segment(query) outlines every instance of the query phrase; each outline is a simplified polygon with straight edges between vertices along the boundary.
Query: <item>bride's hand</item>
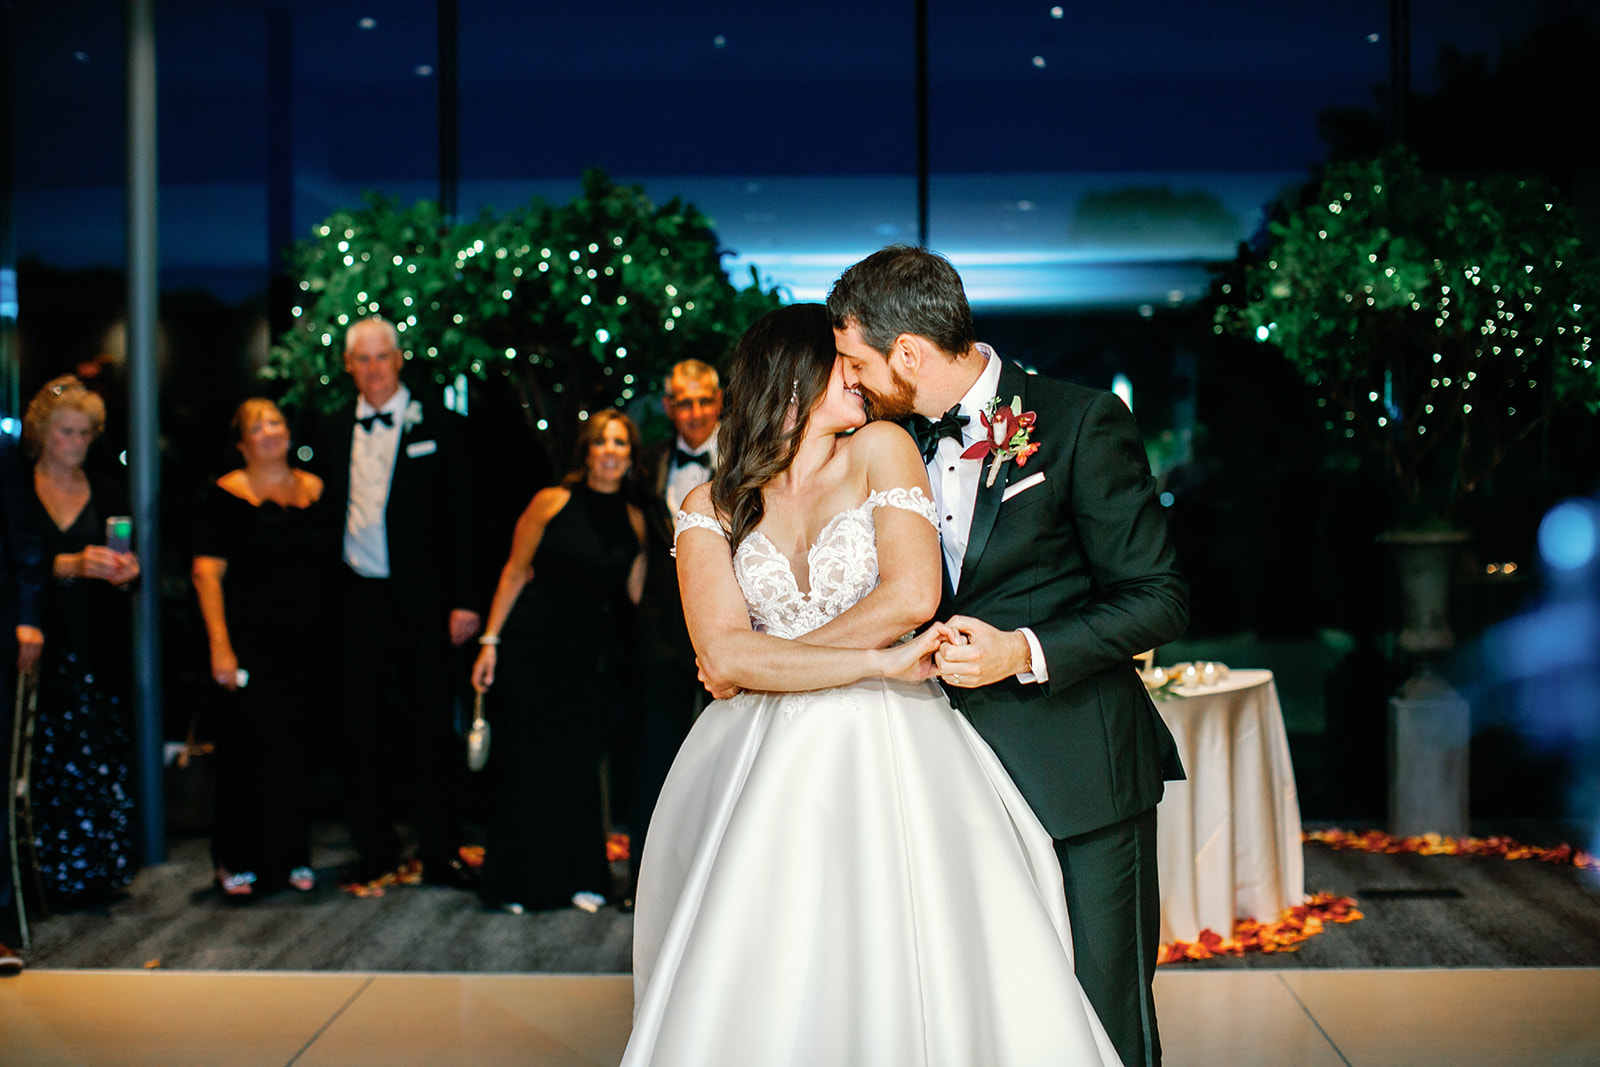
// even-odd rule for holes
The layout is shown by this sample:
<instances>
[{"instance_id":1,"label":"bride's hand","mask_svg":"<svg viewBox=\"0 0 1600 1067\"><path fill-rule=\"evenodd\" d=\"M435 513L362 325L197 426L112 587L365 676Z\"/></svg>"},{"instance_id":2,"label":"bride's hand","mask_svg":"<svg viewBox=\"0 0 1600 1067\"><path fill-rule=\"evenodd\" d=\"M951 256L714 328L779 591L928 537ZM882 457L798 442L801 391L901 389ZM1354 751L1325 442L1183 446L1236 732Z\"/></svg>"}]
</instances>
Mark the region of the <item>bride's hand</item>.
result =
<instances>
[{"instance_id":1,"label":"bride's hand","mask_svg":"<svg viewBox=\"0 0 1600 1067\"><path fill-rule=\"evenodd\" d=\"M936 623L913 639L881 651L881 663L880 672L883 677L906 682L919 682L935 676L937 672L932 656L949 637L946 628Z\"/></svg>"},{"instance_id":2,"label":"bride's hand","mask_svg":"<svg viewBox=\"0 0 1600 1067\"><path fill-rule=\"evenodd\" d=\"M698 679L713 700L726 700L738 695L743 691L740 687L724 680L713 678L707 673L703 664L697 656L696 662Z\"/></svg>"}]
</instances>

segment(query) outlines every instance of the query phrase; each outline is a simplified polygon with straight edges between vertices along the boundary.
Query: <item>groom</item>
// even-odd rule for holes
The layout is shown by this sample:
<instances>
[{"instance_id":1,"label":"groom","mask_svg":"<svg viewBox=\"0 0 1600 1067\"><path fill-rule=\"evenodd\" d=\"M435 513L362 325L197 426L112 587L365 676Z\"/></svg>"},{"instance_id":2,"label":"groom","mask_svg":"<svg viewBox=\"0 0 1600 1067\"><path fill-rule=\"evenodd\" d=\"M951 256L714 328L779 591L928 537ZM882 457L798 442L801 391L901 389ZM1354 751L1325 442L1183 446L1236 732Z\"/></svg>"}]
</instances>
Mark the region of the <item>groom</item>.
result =
<instances>
[{"instance_id":1,"label":"groom","mask_svg":"<svg viewBox=\"0 0 1600 1067\"><path fill-rule=\"evenodd\" d=\"M940 520L946 579L939 615L966 639L943 647L935 661L952 700L993 748L1054 840L1064 876L1079 981L1128 1067L1161 1062L1151 985L1160 935L1155 812L1166 780L1183 778L1174 742L1137 675L1131 656L1179 637L1186 627L1188 586L1179 572L1137 427L1127 407L1114 394L1026 374L977 341L961 279L946 259L927 250L895 245L847 269L827 297L847 386L860 386L875 417L906 420L922 447ZM979 415L1016 399L1033 416L1023 459L963 456L989 436ZM861 626L852 636L869 645L894 639Z\"/></svg>"}]
</instances>

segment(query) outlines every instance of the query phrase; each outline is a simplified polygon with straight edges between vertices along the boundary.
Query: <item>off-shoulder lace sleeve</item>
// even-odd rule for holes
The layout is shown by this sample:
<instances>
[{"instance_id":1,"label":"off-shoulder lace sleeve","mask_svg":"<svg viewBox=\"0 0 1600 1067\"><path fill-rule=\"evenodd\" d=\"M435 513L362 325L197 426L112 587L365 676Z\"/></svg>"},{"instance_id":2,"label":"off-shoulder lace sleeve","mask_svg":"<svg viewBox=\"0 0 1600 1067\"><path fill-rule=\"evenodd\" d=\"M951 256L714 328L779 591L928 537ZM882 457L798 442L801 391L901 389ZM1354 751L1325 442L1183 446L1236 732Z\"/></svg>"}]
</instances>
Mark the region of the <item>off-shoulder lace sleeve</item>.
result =
<instances>
[{"instance_id":1,"label":"off-shoulder lace sleeve","mask_svg":"<svg viewBox=\"0 0 1600 1067\"><path fill-rule=\"evenodd\" d=\"M922 516L937 530L939 526L937 518L937 511L933 502L919 487L897 487L886 490L872 491L861 507L866 511L881 506L888 506L910 511Z\"/></svg>"},{"instance_id":2,"label":"off-shoulder lace sleeve","mask_svg":"<svg viewBox=\"0 0 1600 1067\"><path fill-rule=\"evenodd\" d=\"M701 528L711 530L726 538L727 533L714 518L701 513L678 510L675 517L674 530L674 540L672 554L676 557L676 545L677 539L684 531L694 528Z\"/></svg>"}]
</instances>

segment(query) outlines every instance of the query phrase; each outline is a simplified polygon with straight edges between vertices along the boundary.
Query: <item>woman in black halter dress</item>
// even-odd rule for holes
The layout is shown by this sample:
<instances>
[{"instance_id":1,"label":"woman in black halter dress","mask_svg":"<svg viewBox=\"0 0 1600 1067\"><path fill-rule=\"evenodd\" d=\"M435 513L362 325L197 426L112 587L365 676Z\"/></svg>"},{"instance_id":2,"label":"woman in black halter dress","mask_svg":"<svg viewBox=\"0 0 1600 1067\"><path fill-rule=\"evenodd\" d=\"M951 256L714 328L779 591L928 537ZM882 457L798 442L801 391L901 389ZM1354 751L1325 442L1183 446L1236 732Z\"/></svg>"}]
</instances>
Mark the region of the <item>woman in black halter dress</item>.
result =
<instances>
[{"instance_id":1,"label":"woman in black halter dress","mask_svg":"<svg viewBox=\"0 0 1600 1067\"><path fill-rule=\"evenodd\" d=\"M637 453L638 433L627 416L603 411L586 422L575 467L561 486L537 493L518 523L511 552L495 594L472 681L487 697L493 736L490 765L498 789L489 834L482 892L485 903L515 911L552 909L573 903L591 908L610 891L598 769L618 719L631 659L633 612L643 582L643 513L630 500L632 459Z\"/></svg>"}]
</instances>

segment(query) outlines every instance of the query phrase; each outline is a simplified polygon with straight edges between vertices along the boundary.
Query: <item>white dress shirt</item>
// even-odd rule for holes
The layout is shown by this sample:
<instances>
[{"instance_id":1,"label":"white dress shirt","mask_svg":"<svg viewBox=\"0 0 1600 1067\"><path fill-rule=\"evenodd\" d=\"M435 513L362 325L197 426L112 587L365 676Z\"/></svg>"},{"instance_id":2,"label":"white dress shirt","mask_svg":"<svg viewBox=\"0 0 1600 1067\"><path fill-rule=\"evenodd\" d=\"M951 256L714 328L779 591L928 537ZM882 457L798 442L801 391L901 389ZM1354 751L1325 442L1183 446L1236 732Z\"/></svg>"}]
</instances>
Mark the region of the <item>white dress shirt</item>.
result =
<instances>
[{"instance_id":1,"label":"white dress shirt","mask_svg":"<svg viewBox=\"0 0 1600 1067\"><path fill-rule=\"evenodd\" d=\"M710 480L711 470L696 464L679 465L674 462L670 464L665 492L665 498L670 512L675 514L688 494L696 487ZM690 448L681 436L676 437L675 448L692 455L707 455L714 467L717 460L717 432L715 428L709 437L697 448Z\"/></svg>"},{"instance_id":2,"label":"white dress shirt","mask_svg":"<svg viewBox=\"0 0 1600 1067\"><path fill-rule=\"evenodd\" d=\"M959 414L969 418L959 438L941 438L934 456L927 466L940 524L941 546L953 590L959 590L963 560L969 543L977 493L986 475L986 458L963 459L960 454L985 436L979 416L997 393L1001 369L1000 359L991 346L980 342L975 348L987 360L983 371L959 402ZM1029 644L1032 670L1018 673L1017 678L1024 683L1047 681L1048 675L1042 648L1030 628L1020 629Z\"/></svg>"},{"instance_id":3,"label":"white dress shirt","mask_svg":"<svg viewBox=\"0 0 1600 1067\"><path fill-rule=\"evenodd\" d=\"M352 425L349 498L344 538L343 559L359 575L369 578L388 578L390 573L385 512L403 427L403 417L410 399L409 390L402 384L395 394L380 407L375 408L363 397L357 400L356 417L360 419L379 413L391 415L391 426L376 421L367 430L358 422Z\"/></svg>"}]
</instances>

